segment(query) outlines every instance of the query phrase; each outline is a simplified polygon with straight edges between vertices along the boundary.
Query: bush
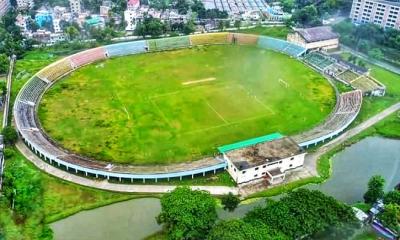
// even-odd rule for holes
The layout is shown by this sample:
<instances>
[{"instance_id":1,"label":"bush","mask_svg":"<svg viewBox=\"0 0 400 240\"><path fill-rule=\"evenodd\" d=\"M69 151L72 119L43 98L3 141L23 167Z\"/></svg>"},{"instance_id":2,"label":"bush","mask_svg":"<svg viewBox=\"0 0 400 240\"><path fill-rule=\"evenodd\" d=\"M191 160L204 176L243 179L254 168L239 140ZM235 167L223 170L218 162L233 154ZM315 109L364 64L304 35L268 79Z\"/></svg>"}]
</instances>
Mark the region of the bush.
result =
<instances>
[{"instance_id":1,"label":"bush","mask_svg":"<svg viewBox=\"0 0 400 240\"><path fill-rule=\"evenodd\" d=\"M11 126L7 126L2 130L2 134L4 139L4 143L8 145L12 145L15 144L18 139L18 135L15 129Z\"/></svg>"},{"instance_id":2,"label":"bush","mask_svg":"<svg viewBox=\"0 0 400 240\"><path fill-rule=\"evenodd\" d=\"M15 151L13 149L7 148L4 150L4 157L7 159L11 158L15 155Z\"/></svg>"},{"instance_id":3,"label":"bush","mask_svg":"<svg viewBox=\"0 0 400 240\"><path fill-rule=\"evenodd\" d=\"M224 205L224 210L227 210L231 212L234 211L240 202L240 199L236 196L229 192L229 194L223 196L221 200L222 202L223 207Z\"/></svg>"}]
</instances>

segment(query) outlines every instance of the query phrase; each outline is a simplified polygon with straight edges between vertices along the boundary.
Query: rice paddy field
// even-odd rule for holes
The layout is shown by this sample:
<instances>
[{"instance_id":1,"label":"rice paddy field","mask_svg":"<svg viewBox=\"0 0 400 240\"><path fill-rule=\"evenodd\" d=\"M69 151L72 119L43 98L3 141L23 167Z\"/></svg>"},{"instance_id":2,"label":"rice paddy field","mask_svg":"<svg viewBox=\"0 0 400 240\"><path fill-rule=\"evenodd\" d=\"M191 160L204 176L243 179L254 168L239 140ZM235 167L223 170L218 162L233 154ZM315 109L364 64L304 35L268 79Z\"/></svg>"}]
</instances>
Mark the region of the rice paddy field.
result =
<instances>
[{"instance_id":1,"label":"rice paddy field","mask_svg":"<svg viewBox=\"0 0 400 240\"><path fill-rule=\"evenodd\" d=\"M115 58L85 66L59 81L44 95L39 107L38 114L41 124L47 133L64 147L83 155L103 161L143 165L176 163L196 160L214 154L217 146L275 132L290 135L309 129L324 120L334 107L335 100L334 91L324 77L298 61L283 54L259 49L253 46L242 46L220 45L137 55Z\"/></svg>"}]
</instances>

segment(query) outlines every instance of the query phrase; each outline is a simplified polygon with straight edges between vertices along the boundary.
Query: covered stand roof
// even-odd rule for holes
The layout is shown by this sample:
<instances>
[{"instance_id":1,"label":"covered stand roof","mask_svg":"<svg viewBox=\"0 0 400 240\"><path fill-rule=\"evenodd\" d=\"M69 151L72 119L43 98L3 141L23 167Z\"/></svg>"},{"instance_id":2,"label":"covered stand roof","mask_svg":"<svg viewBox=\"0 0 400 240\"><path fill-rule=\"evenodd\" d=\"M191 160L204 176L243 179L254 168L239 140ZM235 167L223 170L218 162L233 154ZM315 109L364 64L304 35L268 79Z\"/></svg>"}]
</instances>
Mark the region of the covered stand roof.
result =
<instances>
[{"instance_id":1,"label":"covered stand roof","mask_svg":"<svg viewBox=\"0 0 400 240\"><path fill-rule=\"evenodd\" d=\"M321 26L319 27L308 28L302 29L297 29L296 32L298 32L305 40L307 43L322 41L326 40L335 39L339 37L339 35L338 34L333 32L330 26Z\"/></svg>"}]
</instances>

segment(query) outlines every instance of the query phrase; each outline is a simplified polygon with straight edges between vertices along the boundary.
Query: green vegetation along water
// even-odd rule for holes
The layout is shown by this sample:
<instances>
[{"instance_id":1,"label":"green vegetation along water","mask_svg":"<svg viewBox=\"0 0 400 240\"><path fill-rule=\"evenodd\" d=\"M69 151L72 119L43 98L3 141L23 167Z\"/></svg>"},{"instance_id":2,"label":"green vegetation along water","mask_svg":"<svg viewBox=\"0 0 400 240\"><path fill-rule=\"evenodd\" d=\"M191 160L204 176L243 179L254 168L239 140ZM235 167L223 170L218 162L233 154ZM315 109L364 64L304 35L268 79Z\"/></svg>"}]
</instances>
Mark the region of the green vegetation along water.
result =
<instances>
[{"instance_id":1,"label":"green vegetation along water","mask_svg":"<svg viewBox=\"0 0 400 240\"><path fill-rule=\"evenodd\" d=\"M400 181L400 176L398 173L400 170L400 140L396 140L378 137L369 137L347 148L342 152L337 154L333 159L333 175L328 181L318 186L308 186L311 188L317 188L325 193L348 203L353 203L361 201L369 178L373 175L380 174L387 180L387 191ZM71 240L87 239L95 234L97 239L108 239L101 236L107 235L108 232L115 232L119 239L129 238L130 239L139 239L143 236L149 235L161 229L156 223L155 218L159 212L154 210L160 207L159 200L151 198L133 200L79 213L70 217L51 224L56 239ZM234 212L230 213L219 208L218 212L219 217L223 219L230 219L244 216L248 211L261 204L264 200L254 200L247 204L241 204ZM143 226L147 224L148 227L139 227L131 223L140 220ZM144 215L142 214L143 209L148 209L148 214ZM91 222L87 226L82 223L86 221ZM111 222L115 224L105 224ZM118 213L123 212L123 215Z\"/></svg>"}]
</instances>

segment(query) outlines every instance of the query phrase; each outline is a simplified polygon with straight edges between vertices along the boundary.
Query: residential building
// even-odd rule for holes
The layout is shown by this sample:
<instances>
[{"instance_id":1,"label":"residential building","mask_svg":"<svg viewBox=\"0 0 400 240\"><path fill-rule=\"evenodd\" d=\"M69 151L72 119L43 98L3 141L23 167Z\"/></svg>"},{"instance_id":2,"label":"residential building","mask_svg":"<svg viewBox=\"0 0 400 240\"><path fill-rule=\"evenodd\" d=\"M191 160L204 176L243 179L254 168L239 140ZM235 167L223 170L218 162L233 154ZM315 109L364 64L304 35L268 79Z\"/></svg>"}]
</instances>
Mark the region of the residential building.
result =
<instances>
[{"instance_id":1,"label":"residential building","mask_svg":"<svg viewBox=\"0 0 400 240\"><path fill-rule=\"evenodd\" d=\"M62 33L63 31L60 24L61 20L62 19L54 19L53 21L53 25L54 33Z\"/></svg>"},{"instance_id":2,"label":"residential building","mask_svg":"<svg viewBox=\"0 0 400 240\"><path fill-rule=\"evenodd\" d=\"M70 9L73 14L80 14L82 9L81 8L81 4L80 0L69 0L70 5Z\"/></svg>"},{"instance_id":3,"label":"residential building","mask_svg":"<svg viewBox=\"0 0 400 240\"><path fill-rule=\"evenodd\" d=\"M37 26L42 27L49 23L50 24L52 24L53 19L52 15L53 14L48 11L43 9L42 10L38 10L35 16L35 22L39 25Z\"/></svg>"},{"instance_id":4,"label":"residential building","mask_svg":"<svg viewBox=\"0 0 400 240\"><path fill-rule=\"evenodd\" d=\"M319 27L308 28L302 29L295 29L294 33L288 34L287 39L290 42L292 42L307 49L320 49L325 50L339 48L339 35L332 31L331 27L327 26L321 26Z\"/></svg>"},{"instance_id":5,"label":"residential building","mask_svg":"<svg viewBox=\"0 0 400 240\"><path fill-rule=\"evenodd\" d=\"M6 12L7 12L11 5L10 6L10 1L8 0L0 0L0 17L4 16Z\"/></svg>"},{"instance_id":6,"label":"residential building","mask_svg":"<svg viewBox=\"0 0 400 240\"><path fill-rule=\"evenodd\" d=\"M140 6L140 0L128 0L127 3L127 10L135 10L139 8Z\"/></svg>"},{"instance_id":7,"label":"residential building","mask_svg":"<svg viewBox=\"0 0 400 240\"><path fill-rule=\"evenodd\" d=\"M27 10L31 9L34 5L34 0L16 0L17 4L17 8L21 10Z\"/></svg>"},{"instance_id":8,"label":"residential building","mask_svg":"<svg viewBox=\"0 0 400 240\"><path fill-rule=\"evenodd\" d=\"M218 148L224 159L227 163L227 170L234 180L239 184L250 182L259 179L265 179L270 184L274 184L282 182L285 178L286 171L293 169L298 168L303 166L306 152L292 139L289 137L285 137L278 133L268 135L236 143L223 146Z\"/></svg>"},{"instance_id":9,"label":"residential building","mask_svg":"<svg viewBox=\"0 0 400 240\"><path fill-rule=\"evenodd\" d=\"M353 23L359 24L366 23L373 23L378 25L384 28L391 28L400 29L400 1L370 0L353 0L352 8L350 13L350 17Z\"/></svg>"},{"instance_id":10,"label":"residential building","mask_svg":"<svg viewBox=\"0 0 400 240\"><path fill-rule=\"evenodd\" d=\"M16 18L15 24L20 27L20 28L23 33L28 31L27 26L27 21L30 20L30 16L19 14L18 14Z\"/></svg>"}]
</instances>

